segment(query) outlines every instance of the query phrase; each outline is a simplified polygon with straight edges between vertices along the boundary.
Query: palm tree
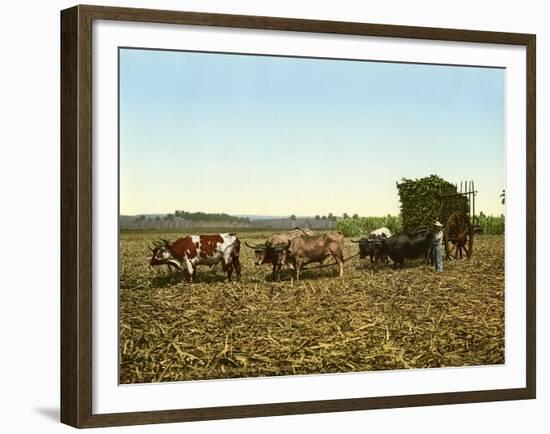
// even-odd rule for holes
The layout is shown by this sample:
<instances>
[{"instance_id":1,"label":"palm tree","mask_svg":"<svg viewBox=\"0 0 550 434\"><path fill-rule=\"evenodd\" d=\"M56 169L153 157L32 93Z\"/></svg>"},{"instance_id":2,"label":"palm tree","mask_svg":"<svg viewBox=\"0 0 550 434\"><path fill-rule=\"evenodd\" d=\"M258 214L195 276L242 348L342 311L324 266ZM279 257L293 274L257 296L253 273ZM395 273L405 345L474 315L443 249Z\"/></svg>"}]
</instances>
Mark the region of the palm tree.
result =
<instances>
[{"instance_id":1,"label":"palm tree","mask_svg":"<svg viewBox=\"0 0 550 434\"><path fill-rule=\"evenodd\" d=\"M501 204L505 205L505 189L503 189L500 195L501 200Z\"/></svg>"},{"instance_id":2,"label":"palm tree","mask_svg":"<svg viewBox=\"0 0 550 434\"><path fill-rule=\"evenodd\" d=\"M140 215L135 218L135 222L138 223L138 228L141 228L141 222L144 222L146 220L146 216L144 215Z\"/></svg>"},{"instance_id":3,"label":"palm tree","mask_svg":"<svg viewBox=\"0 0 550 434\"><path fill-rule=\"evenodd\" d=\"M168 214L164 216L164 220L168 222L169 222L168 226L171 230L172 226L172 223L175 219L175 215L173 214Z\"/></svg>"},{"instance_id":4,"label":"palm tree","mask_svg":"<svg viewBox=\"0 0 550 434\"><path fill-rule=\"evenodd\" d=\"M292 214L290 217L291 223L291 227L295 227L296 215Z\"/></svg>"}]
</instances>

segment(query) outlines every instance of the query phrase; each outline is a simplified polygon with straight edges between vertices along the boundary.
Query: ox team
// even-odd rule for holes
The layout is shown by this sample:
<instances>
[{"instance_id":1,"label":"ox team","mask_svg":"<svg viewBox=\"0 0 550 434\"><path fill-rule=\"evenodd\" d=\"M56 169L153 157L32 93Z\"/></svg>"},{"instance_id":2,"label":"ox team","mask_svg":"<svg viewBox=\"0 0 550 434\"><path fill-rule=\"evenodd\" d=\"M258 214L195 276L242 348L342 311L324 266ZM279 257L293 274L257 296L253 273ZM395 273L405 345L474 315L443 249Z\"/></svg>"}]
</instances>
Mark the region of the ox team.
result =
<instances>
[{"instance_id":1,"label":"ox team","mask_svg":"<svg viewBox=\"0 0 550 434\"><path fill-rule=\"evenodd\" d=\"M184 275L188 281L193 281L196 277L198 265L214 265L221 262L223 270L226 271L229 283L234 269L236 273L237 281L240 280L241 270L239 257L240 253L240 241L235 234L224 233L226 234L206 235L190 235L179 239L172 243L165 240L160 244L156 244L152 251L152 257L150 263L151 266L162 265L172 266L180 270L184 271Z\"/></svg>"},{"instance_id":2,"label":"ox team","mask_svg":"<svg viewBox=\"0 0 550 434\"><path fill-rule=\"evenodd\" d=\"M274 234L263 244L251 245L245 242L246 246L254 250L254 265L270 264L272 268L272 280L280 280L281 267L285 266L294 271L295 277L299 281L301 271L305 265L312 263L322 263L331 256L339 268L339 276L343 277L344 263L344 238L341 232L337 231L315 236L310 229L297 228L291 231ZM166 265L182 271L187 281L191 282L196 279L198 265L212 266L221 263L230 283L234 270L238 282L241 276L240 253L240 240L233 232L213 235L190 235L171 242L162 240L154 245L150 262L151 266ZM369 257L371 262L387 264L389 257L396 267L403 268L405 259L425 258L427 264L431 260L435 245L440 242L437 235L434 239L434 232L424 229L413 232L394 235L386 228L381 228L369 233L367 237L351 241L359 244L359 255L361 259ZM440 251L435 246L436 268L439 272Z\"/></svg>"}]
</instances>

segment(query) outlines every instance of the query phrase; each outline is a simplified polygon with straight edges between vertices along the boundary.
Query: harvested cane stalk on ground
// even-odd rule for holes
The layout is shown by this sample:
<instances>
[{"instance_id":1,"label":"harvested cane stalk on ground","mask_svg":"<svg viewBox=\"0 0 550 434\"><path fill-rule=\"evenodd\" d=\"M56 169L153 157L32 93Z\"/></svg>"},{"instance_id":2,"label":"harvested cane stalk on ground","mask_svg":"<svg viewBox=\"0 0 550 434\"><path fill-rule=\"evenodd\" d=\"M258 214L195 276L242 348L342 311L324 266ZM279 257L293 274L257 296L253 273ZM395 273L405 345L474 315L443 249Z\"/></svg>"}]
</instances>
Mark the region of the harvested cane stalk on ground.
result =
<instances>
[{"instance_id":1,"label":"harvested cane stalk on ground","mask_svg":"<svg viewBox=\"0 0 550 434\"><path fill-rule=\"evenodd\" d=\"M221 267L211 270L206 266L199 269L199 283L185 284L177 273L171 275L165 268L150 269L146 257L151 240L160 237L173 238L173 234L123 232L121 237L120 342L120 383L132 383L303 374L495 364L504 364L504 237L476 237L474 256L469 260L445 262L445 273L437 275L420 261L410 261L404 270L394 270L387 266L372 267L368 261L352 260L346 263L344 279L337 279L337 266L303 272L303 281L291 282L290 273L282 273L283 282L265 281L271 270L266 266L253 268L251 250L242 248L243 277L240 283L226 283ZM267 238L268 232L240 233L241 241L259 243ZM346 239L345 257L356 254L357 246Z\"/></svg>"}]
</instances>

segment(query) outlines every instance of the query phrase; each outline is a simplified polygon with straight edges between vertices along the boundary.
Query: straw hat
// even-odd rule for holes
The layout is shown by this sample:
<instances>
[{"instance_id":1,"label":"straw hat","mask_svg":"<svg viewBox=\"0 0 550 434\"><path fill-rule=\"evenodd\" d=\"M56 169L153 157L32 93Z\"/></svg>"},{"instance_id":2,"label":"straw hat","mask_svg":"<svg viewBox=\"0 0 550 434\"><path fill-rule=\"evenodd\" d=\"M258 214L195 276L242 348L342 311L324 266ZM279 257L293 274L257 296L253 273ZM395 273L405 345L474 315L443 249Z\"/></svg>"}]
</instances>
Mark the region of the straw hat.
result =
<instances>
[{"instance_id":1,"label":"straw hat","mask_svg":"<svg viewBox=\"0 0 550 434\"><path fill-rule=\"evenodd\" d=\"M438 221L436 221L434 225L434 226L439 227L443 227L443 225Z\"/></svg>"}]
</instances>

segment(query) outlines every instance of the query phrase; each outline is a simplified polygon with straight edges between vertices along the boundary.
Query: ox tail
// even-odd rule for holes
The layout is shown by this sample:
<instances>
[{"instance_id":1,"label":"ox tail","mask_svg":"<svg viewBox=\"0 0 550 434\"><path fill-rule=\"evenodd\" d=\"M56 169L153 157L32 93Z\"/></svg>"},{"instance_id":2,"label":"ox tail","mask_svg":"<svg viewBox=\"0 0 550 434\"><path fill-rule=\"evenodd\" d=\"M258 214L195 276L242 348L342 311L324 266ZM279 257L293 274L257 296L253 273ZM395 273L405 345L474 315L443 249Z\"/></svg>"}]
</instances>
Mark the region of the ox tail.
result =
<instances>
[{"instance_id":1,"label":"ox tail","mask_svg":"<svg viewBox=\"0 0 550 434\"><path fill-rule=\"evenodd\" d=\"M236 237L234 242L232 245L232 256L236 257L240 256L240 251L241 243L239 239L239 238ZM232 233L231 235L233 235Z\"/></svg>"}]
</instances>

